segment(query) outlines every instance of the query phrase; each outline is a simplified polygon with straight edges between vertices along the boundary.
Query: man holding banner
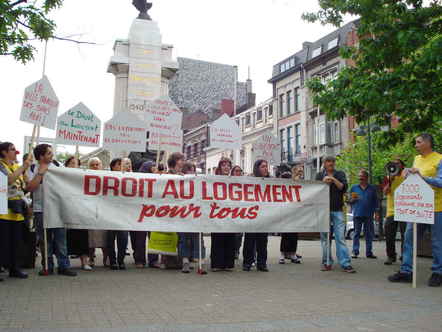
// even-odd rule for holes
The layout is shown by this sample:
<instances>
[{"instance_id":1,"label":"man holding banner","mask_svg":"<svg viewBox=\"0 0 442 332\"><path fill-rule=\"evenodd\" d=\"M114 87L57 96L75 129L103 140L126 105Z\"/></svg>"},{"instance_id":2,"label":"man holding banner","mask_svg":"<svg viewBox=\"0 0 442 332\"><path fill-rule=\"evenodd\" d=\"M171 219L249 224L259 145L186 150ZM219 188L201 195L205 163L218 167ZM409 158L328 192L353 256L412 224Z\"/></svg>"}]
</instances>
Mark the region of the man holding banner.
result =
<instances>
[{"instance_id":1,"label":"man holding banner","mask_svg":"<svg viewBox=\"0 0 442 332\"><path fill-rule=\"evenodd\" d=\"M432 269L433 272L428 282L429 287L439 287L442 283L442 154L433 151L434 143L433 137L430 134L424 133L415 138L415 146L419 154L414 161L413 168L405 170L405 174L417 174L421 176L423 180L433 188L434 192L434 223L431 227L433 264ZM390 282L405 282L412 283L413 261L413 224L408 222L405 237L403 255L403 259L400 271L388 277ZM422 234L426 225L420 224L418 228L418 233Z\"/></svg>"},{"instance_id":2,"label":"man holding banner","mask_svg":"<svg viewBox=\"0 0 442 332\"><path fill-rule=\"evenodd\" d=\"M58 274L68 276L76 276L77 274L69 269L70 265L67 249L66 231L65 228L53 228L47 230L47 243L44 243L44 230L43 207L43 179L49 167L53 160L53 154L51 146L47 144L40 144L35 147L34 152L35 159L37 163L31 166L27 173L28 181L26 189L33 193L33 204L34 218L36 226L37 236L39 240L42 255L47 254L47 266L43 264L43 271L40 272L40 275L46 275L46 272L50 274L54 273L53 257L54 253L57 257L58 267ZM46 251L47 244L47 253Z\"/></svg>"},{"instance_id":3,"label":"man holding banner","mask_svg":"<svg viewBox=\"0 0 442 332\"><path fill-rule=\"evenodd\" d=\"M336 254L340 264L344 271L350 273L354 273L356 272L351 265L351 260L348 249L346 245L344 232L345 230L345 223L343 217L343 207L344 203L343 196L347 189L347 182L345 172L335 170L335 157L326 157L324 163L324 170L316 175L316 180L322 181L330 186L330 233L321 233L322 257L322 271L331 271L333 262L331 255L330 240L332 234L334 234L336 245Z\"/></svg>"}]
</instances>

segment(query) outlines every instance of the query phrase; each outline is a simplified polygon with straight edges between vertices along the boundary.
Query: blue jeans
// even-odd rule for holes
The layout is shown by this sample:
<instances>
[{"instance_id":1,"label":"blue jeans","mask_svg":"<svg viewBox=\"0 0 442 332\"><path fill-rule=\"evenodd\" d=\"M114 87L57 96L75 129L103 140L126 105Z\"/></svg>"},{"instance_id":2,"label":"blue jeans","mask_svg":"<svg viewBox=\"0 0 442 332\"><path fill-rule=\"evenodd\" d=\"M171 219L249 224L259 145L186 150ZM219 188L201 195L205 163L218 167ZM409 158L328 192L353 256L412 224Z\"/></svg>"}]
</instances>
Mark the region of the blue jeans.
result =
<instances>
[{"instance_id":1,"label":"blue jeans","mask_svg":"<svg viewBox=\"0 0 442 332\"><path fill-rule=\"evenodd\" d=\"M199 253L200 247L198 243L199 241L199 233L178 233L179 237L178 246L178 250L179 256L187 258L199 259ZM205 251L204 240L201 236L201 258L204 259L205 257Z\"/></svg>"},{"instance_id":2,"label":"blue jeans","mask_svg":"<svg viewBox=\"0 0 442 332\"><path fill-rule=\"evenodd\" d=\"M354 217L354 224L355 232L353 242L353 251L354 255L359 255L360 241L360 237L363 226L364 230L364 234L366 243L366 256L370 256L373 255L372 248L372 244L374 236L374 225L372 217Z\"/></svg>"},{"instance_id":3,"label":"blue jeans","mask_svg":"<svg viewBox=\"0 0 442 332\"><path fill-rule=\"evenodd\" d=\"M351 261L348 248L347 248L345 240L345 225L343 217L343 212L339 211L330 211L330 234L334 234L336 245L336 254L340 265L344 268L351 265ZM321 233L322 259L322 264L327 264L327 250L328 244L327 237L327 233ZM329 254L329 264L332 265L333 263L331 249L330 247Z\"/></svg>"},{"instance_id":4,"label":"blue jeans","mask_svg":"<svg viewBox=\"0 0 442 332\"><path fill-rule=\"evenodd\" d=\"M57 256L58 269L65 269L70 267L70 263L68 255L66 233L66 228L52 228L47 230L47 240L48 246L47 250L48 254L48 269L51 270L54 268L53 255ZM44 244L43 213L39 212L34 212L34 220L36 228L37 238L40 248L42 255L42 265L44 265L44 255L45 251Z\"/></svg>"},{"instance_id":5,"label":"blue jeans","mask_svg":"<svg viewBox=\"0 0 442 332\"><path fill-rule=\"evenodd\" d=\"M417 228L418 230L418 238L422 233L426 227L431 226L432 244L432 250L433 260L432 269L433 273L442 274L442 212L435 212L435 220L433 225L419 224ZM413 263L413 227L412 223L408 223L406 228L403 252L403 260L402 264L400 268L401 272L408 273L412 273Z\"/></svg>"}]
</instances>

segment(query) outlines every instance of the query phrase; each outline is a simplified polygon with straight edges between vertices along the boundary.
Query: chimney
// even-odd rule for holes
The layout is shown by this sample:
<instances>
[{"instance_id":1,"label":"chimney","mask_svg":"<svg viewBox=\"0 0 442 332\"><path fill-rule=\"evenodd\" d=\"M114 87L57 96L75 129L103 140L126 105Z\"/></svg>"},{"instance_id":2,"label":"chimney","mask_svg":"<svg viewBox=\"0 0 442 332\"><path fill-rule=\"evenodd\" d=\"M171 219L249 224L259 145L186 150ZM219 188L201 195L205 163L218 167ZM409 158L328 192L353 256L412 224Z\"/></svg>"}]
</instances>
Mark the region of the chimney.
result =
<instances>
[{"instance_id":1,"label":"chimney","mask_svg":"<svg viewBox=\"0 0 442 332\"><path fill-rule=\"evenodd\" d=\"M306 41L304 42L303 42L302 46L303 50L307 49L313 45L313 43L311 42Z\"/></svg>"}]
</instances>

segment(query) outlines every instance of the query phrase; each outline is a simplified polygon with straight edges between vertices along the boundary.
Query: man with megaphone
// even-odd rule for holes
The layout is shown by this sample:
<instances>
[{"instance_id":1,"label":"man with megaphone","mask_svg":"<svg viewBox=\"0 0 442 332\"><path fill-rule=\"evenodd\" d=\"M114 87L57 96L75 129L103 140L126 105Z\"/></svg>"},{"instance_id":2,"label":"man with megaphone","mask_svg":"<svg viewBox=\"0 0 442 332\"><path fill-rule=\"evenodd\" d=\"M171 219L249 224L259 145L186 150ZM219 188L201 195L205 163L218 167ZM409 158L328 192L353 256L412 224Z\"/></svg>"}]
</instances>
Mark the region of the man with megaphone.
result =
<instances>
[{"instance_id":1,"label":"man with megaphone","mask_svg":"<svg viewBox=\"0 0 442 332\"><path fill-rule=\"evenodd\" d=\"M386 265L391 265L396 262L397 258L396 249L396 238L397 228L399 227L401 235L401 257L402 255L405 228L407 223L394 220L394 193L397 187L404 181L404 177L402 176L405 166L404 162L401 159L397 158L386 164L385 168L387 175L384 182L383 191L387 198L387 208L385 226L386 253L388 258L384 263Z\"/></svg>"}]
</instances>

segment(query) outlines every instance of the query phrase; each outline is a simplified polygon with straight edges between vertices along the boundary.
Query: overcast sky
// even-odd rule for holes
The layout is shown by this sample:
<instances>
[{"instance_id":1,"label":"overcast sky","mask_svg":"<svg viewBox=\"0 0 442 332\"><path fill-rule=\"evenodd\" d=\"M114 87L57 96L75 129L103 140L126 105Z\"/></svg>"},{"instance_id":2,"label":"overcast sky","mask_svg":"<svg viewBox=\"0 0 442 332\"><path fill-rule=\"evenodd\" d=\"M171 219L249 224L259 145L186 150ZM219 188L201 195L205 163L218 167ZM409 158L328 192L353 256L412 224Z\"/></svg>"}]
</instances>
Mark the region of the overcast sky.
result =
<instances>
[{"instance_id":1,"label":"overcast sky","mask_svg":"<svg viewBox=\"0 0 442 332\"><path fill-rule=\"evenodd\" d=\"M318 10L317 0L156 0L150 13L151 17L158 22L162 35L163 43L174 44L174 57L186 57L238 66L240 81L247 79L247 67L251 67L251 75L258 102L266 100L272 93L271 85L266 82L271 76L273 65L301 49L303 41L313 41L334 30L334 27L308 23L301 20L302 12ZM49 41L48 46L46 72L60 101L59 115L82 100L103 122L112 117L114 86L114 77L106 71L115 38L127 38L130 25L138 13L129 0L65 0L63 7L51 14L57 24L57 35L62 37L69 36L76 39L98 43L98 45L82 45L61 41ZM39 52L34 61L26 65L19 64L10 57L0 56L0 82L2 117L0 124L0 141L10 140L22 150L24 137L32 133L32 125L18 121L24 88L42 77L43 44L35 43ZM55 131L42 129L42 136L55 137Z\"/></svg>"}]
</instances>

